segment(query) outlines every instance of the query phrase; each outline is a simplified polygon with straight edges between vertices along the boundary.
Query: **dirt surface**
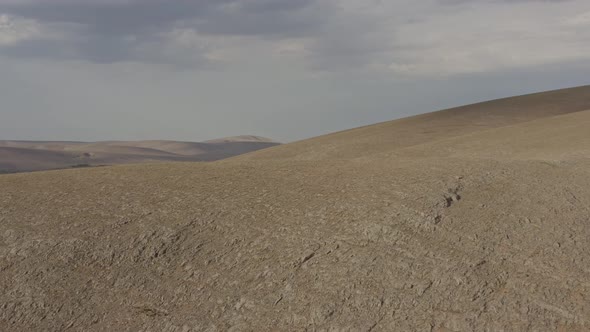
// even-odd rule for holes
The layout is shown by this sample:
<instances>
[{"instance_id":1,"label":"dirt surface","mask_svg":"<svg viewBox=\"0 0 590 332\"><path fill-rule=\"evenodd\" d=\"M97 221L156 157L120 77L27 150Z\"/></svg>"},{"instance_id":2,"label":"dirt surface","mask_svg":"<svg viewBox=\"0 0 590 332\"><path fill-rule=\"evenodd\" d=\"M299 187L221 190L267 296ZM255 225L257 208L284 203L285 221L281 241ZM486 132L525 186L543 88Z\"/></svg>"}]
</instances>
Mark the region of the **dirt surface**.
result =
<instances>
[{"instance_id":1,"label":"dirt surface","mask_svg":"<svg viewBox=\"0 0 590 332\"><path fill-rule=\"evenodd\" d=\"M278 145L279 144L266 138L255 136L237 136L202 142L158 141L115 141L93 142L28 141L0 141L0 173L11 173L81 167L137 163L146 163L180 161L214 161Z\"/></svg>"},{"instance_id":2,"label":"dirt surface","mask_svg":"<svg viewBox=\"0 0 590 332\"><path fill-rule=\"evenodd\" d=\"M0 176L0 331L306 331L589 331L590 323L590 110L590 86L485 103L485 118L480 104L339 133L217 162L133 165Z\"/></svg>"}]
</instances>

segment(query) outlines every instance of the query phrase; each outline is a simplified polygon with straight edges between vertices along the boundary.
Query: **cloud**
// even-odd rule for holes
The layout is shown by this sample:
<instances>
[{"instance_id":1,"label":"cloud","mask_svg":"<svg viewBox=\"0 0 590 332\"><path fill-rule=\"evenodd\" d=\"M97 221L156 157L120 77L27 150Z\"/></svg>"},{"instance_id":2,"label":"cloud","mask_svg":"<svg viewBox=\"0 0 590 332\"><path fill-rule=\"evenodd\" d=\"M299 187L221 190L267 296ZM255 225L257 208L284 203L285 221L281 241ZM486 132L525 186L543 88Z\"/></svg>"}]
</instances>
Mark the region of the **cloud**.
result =
<instances>
[{"instance_id":1,"label":"cloud","mask_svg":"<svg viewBox=\"0 0 590 332\"><path fill-rule=\"evenodd\" d=\"M231 36L256 36L264 38L282 38L288 36L300 36L322 22L320 17L308 6L320 7L311 0L203 0L193 1L183 0L165 1L161 0L105 1L36 1L0 1L0 12L22 22L28 21L30 25L53 30L53 35L60 34L64 37L62 42L51 42L40 33L34 42L31 38L18 37L14 31L11 38L17 38L9 46L6 41L0 53L22 57L42 57L77 58L95 62L146 61L181 63L200 62L207 57L205 43L211 41L210 35L220 38ZM186 42L186 34L192 34L190 48ZM197 39L202 38L200 46ZM3 31L2 36L9 35Z\"/></svg>"},{"instance_id":2,"label":"cloud","mask_svg":"<svg viewBox=\"0 0 590 332\"><path fill-rule=\"evenodd\" d=\"M307 46L307 55L314 68L330 71L353 70L367 70L382 74L405 77L443 76L490 72L562 63L590 61L590 2L581 0L547 1L524 0L520 1L494 0L455 1L427 0L418 2L401 0L364 2L341 0L338 15Z\"/></svg>"},{"instance_id":3,"label":"cloud","mask_svg":"<svg viewBox=\"0 0 590 332\"><path fill-rule=\"evenodd\" d=\"M530 67L548 64L573 62L590 59L590 30L584 15L578 13L590 10L590 4L584 1L570 1L557 4L561 1L525 1L507 2L491 1L477 5L473 4L457 8L451 13L430 15L419 21L402 24L397 27L394 44L396 53L391 55L393 60L389 67L395 73L413 75L443 75L493 71L514 68Z\"/></svg>"},{"instance_id":4,"label":"cloud","mask_svg":"<svg viewBox=\"0 0 590 332\"><path fill-rule=\"evenodd\" d=\"M590 3L585 0L433 0L366 0L88 0L83 2L76 0L0 0L0 54L22 58L35 57L72 60L77 59L98 63L141 62L203 67L244 62L253 55L277 59L284 57L300 60L309 70L326 72L359 71L401 76L438 76L485 72L538 65L590 60Z\"/></svg>"},{"instance_id":5,"label":"cloud","mask_svg":"<svg viewBox=\"0 0 590 332\"><path fill-rule=\"evenodd\" d=\"M14 45L20 42L33 39L41 35L40 28L38 24L33 20L17 18L7 15L0 15L0 46L7 46Z\"/></svg>"}]
</instances>

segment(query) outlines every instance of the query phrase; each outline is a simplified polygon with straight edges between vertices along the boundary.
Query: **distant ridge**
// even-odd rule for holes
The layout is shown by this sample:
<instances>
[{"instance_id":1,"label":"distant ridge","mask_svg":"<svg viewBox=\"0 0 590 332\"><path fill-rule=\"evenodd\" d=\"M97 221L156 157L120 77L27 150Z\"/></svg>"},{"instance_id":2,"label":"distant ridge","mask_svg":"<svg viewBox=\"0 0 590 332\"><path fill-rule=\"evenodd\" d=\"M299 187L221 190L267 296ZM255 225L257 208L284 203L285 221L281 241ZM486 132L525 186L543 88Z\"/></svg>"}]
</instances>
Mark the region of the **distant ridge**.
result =
<instances>
[{"instance_id":1,"label":"distant ridge","mask_svg":"<svg viewBox=\"0 0 590 332\"><path fill-rule=\"evenodd\" d=\"M238 142L257 142L276 143L278 143L268 138L257 136L246 135L242 135L240 136L236 136L217 139L205 141L203 142L208 143L217 143Z\"/></svg>"},{"instance_id":2,"label":"distant ridge","mask_svg":"<svg viewBox=\"0 0 590 332\"><path fill-rule=\"evenodd\" d=\"M7 173L59 169L84 166L111 165L129 163L161 162L170 161L214 161L274 146L280 144L269 139L256 136L236 136L203 142L186 142L162 140L142 141L114 141L92 142L58 141L0 141L0 173Z\"/></svg>"}]
</instances>

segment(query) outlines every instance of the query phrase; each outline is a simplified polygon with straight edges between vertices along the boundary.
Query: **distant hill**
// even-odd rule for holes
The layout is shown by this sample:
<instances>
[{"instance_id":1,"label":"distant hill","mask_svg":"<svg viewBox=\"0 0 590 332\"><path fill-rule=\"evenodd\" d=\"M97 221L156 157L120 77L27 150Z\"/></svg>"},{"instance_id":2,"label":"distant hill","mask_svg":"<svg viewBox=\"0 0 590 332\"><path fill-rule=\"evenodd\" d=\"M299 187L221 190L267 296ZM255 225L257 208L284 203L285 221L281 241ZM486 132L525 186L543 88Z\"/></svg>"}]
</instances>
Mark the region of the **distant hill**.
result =
<instances>
[{"instance_id":1,"label":"distant hill","mask_svg":"<svg viewBox=\"0 0 590 332\"><path fill-rule=\"evenodd\" d=\"M269 139L255 136L237 136L202 142L186 142L161 140L145 141L115 141L91 142L39 141L0 141L0 173L9 173L58 169L85 166L112 165L118 164L175 161L214 161L274 146L280 144Z\"/></svg>"}]
</instances>

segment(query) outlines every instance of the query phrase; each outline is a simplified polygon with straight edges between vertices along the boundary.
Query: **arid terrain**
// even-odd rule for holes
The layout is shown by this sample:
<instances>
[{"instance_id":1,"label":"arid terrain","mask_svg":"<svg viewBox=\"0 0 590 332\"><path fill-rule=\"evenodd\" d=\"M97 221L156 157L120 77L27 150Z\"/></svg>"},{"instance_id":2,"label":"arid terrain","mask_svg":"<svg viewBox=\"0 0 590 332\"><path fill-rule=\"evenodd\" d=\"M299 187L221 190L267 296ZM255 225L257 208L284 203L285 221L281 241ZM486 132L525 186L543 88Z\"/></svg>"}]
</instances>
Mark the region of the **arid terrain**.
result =
<instances>
[{"instance_id":1,"label":"arid terrain","mask_svg":"<svg viewBox=\"0 0 590 332\"><path fill-rule=\"evenodd\" d=\"M214 161L273 146L279 144L269 139L256 136L236 136L202 142L189 142L154 140L150 141L121 141L87 142L33 141L0 141L0 174L33 171L95 166L136 163L148 163L178 161Z\"/></svg>"},{"instance_id":2,"label":"arid terrain","mask_svg":"<svg viewBox=\"0 0 590 332\"><path fill-rule=\"evenodd\" d=\"M565 331L590 331L590 100L590 85L481 103L368 126L275 147L212 163L160 163L0 175L0 331Z\"/></svg>"}]
</instances>

